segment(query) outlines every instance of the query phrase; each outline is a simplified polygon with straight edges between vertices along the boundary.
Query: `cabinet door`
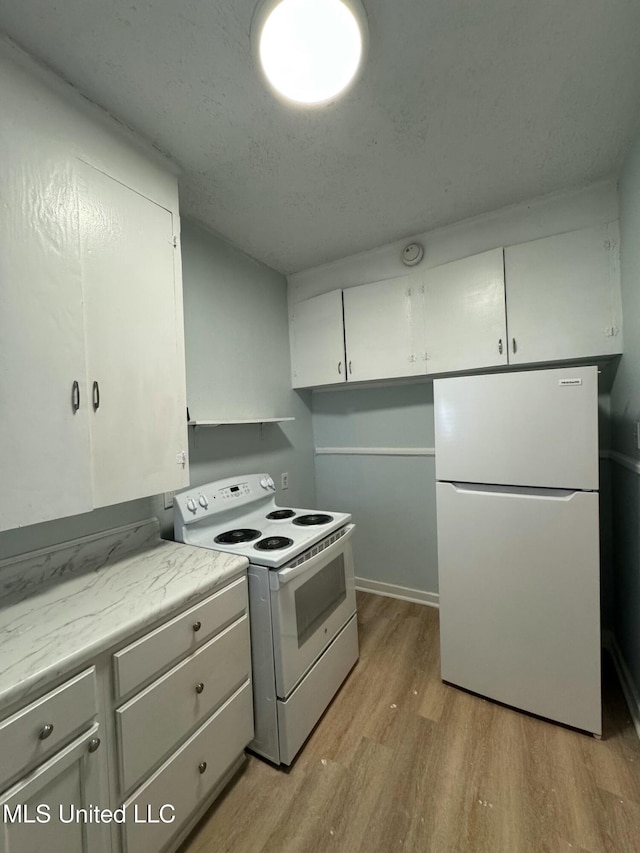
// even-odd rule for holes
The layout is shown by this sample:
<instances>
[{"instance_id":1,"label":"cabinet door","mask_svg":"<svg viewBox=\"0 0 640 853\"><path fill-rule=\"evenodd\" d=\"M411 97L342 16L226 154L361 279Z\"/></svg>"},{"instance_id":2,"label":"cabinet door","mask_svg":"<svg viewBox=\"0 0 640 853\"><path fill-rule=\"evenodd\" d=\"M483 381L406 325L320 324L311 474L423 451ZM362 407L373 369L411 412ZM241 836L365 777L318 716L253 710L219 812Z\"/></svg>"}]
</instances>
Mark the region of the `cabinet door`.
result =
<instances>
[{"instance_id":1,"label":"cabinet door","mask_svg":"<svg viewBox=\"0 0 640 853\"><path fill-rule=\"evenodd\" d=\"M80 221L89 389L92 398L91 443L94 506L103 506L183 487L188 484L186 406L180 278L174 272L174 236L177 232L172 213L115 180L86 165L80 164Z\"/></svg>"},{"instance_id":2,"label":"cabinet door","mask_svg":"<svg viewBox=\"0 0 640 853\"><path fill-rule=\"evenodd\" d=\"M332 384L346 381L345 366L342 290L337 290L294 304L290 316L290 335L292 374L292 384L293 388Z\"/></svg>"},{"instance_id":3,"label":"cabinet door","mask_svg":"<svg viewBox=\"0 0 640 853\"><path fill-rule=\"evenodd\" d=\"M0 128L0 437L2 452L0 467L0 529L8 529L91 510L91 483L81 284L74 174L70 164L61 163L59 157L48 157L41 138L15 122L5 121ZM78 382L79 409L75 412L73 383Z\"/></svg>"},{"instance_id":4,"label":"cabinet door","mask_svg":"<svg viewBox=\"0 0 640 853\"><path fill-rule=\"evenodd\" d=\"M426 372L421 354L422 324L421 309L420 276L415 274L375 283L358 286L343 290L346 347L348 378L355 381L410 376Z\"/></svg>"},{"instance_id":5,"label":"cabinet door","mask_svg":"<svg viewBox=\"0 0 640 853\"><path fill-rule=\"evenodd\" d=\"M507 350L503 250L496 249L424 271L424 294L425 336L424 349L427 353L427 373L441 373L507 364Z\"/></svg>"},{"instance_id":6,"label":"cabinet door","mask_svg":"<svg viewBox=\"0 0 640 853\"><path fill-rule=\"evenodd\" d=\"M71 819L78 809L95 807L106 808L107 802L103 787L104 769L101 756L104 752L104 746L92 752L99 729L97 725L8 791L0 800L0 806L4 819L0 829L0 853L41 853L45 851L63 851L67 853L105 853L109 848L109 824L95 823Z\"/></svg>"},{"instance_id":7,"label":"cabinet door","mask_svg":"<svg viewBox=\"0 0 640 853\"><path fill-rule=\"evenodd\" d=\"M509 362L515 364L599 356L621 352L622 340L620 332L620 297L617 222L549 237L505 249L505 262L509 342Z\"/></svg>"}]
</instances>

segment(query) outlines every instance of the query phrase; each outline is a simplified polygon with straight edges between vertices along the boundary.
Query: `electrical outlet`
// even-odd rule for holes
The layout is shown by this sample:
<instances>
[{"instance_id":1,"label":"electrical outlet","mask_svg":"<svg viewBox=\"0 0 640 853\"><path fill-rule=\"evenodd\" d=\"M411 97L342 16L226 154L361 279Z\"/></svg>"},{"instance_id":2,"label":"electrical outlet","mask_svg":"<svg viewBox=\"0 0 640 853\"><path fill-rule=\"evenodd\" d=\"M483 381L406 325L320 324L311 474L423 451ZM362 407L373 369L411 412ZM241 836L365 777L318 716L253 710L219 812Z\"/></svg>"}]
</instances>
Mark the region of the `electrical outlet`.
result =
<instances>
[{"instance_id":1,"label":"electrical outlet","mask_svg":"<svg viewBox=\"0 0 640 853\"><path fill-rule=\"evenodd\" d=\"M173 501L176 491L164 492L164 509L167 510L173 508Z\"/></svg>"},{"instance_id":2,"label":"electrical outlet","mask_svg":"<svg viewBox=\"0 0 640 853\"><path fill-rule=\"evenodd\" d=\"M289 485L289 477L288 472L284 472L281 476L281 487L283 490L288 489Z\"/></svg>"}]
</instances>

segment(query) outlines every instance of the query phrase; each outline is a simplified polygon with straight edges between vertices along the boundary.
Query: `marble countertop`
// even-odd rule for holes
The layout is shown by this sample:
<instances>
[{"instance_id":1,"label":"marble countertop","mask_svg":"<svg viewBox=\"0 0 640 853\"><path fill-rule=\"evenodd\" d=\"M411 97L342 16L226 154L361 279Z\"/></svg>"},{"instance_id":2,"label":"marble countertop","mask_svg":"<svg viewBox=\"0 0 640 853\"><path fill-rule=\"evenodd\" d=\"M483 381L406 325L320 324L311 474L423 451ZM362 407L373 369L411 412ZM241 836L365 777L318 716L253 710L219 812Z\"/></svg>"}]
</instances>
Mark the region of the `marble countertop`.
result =
<instances>
[{"instance_id":1,"label":"marble countertop","mask_svg":"<svg viewBox=\"0 0 640 853\"><path fill-rule=\"evenodd\" d=\"M68 673L147 626L192 604L246 569L248 560L234 555L165 541L160 538L158 522L154 519L0 562L0 708L29 698L44 689L47 684Z\"/></svg>"}]
</instances>

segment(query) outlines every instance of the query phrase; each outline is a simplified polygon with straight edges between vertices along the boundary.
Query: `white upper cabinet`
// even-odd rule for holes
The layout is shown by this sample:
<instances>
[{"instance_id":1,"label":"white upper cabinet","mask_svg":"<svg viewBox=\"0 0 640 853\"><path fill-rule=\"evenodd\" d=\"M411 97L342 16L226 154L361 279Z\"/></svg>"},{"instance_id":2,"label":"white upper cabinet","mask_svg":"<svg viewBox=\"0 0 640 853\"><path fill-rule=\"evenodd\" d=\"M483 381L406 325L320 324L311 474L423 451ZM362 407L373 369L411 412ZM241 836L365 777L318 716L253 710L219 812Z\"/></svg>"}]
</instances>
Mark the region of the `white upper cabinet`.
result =
<instances>
[{"instance_id":1,"label":"white upper cabinet","mask_svg":"<svg viewBox=\"0 0 640 853\"><path fill-rule=\"evenodd\" d=\"M348 288L343 291L345 335L348 379L356 381L411 376L425 372L422 341L423 334L421 280L420 274L414 273L410 275L385 281Z\"/></svg>"},{"instance_id":2,"label":"white upper cabinet","mask_svg":"<svg viewBox=\"0 0 640 853\"><path fill-rule=\"evenodd\" d=\"M331 384L344 382L346 378L346 361L345 357L342 294L340 289L294 304L290 314L290 336L292 375L292 387L298 388Z\"/></svg>"},{"instance_id":3,"label":"white upper cabinet","mask_svg":"<svg viewBox=\"0 0 640 853\"><path fill-rule=\"evenodd\" d=\"M622 351L620 292L618 253L618 226L616 222L537 240L505 249L505 264L510 364L564 360L611 355Z\"/></svg>"},{"instance_id":4,"label":"white upper cabinet","mask_svg":"<svg viewBox=\"0 0 640 853\"><path fill-rule=\"evenodd\" d=\"M0 128L0 441L3 449L0 467L0 530L91 510L91 484L81 275L77 246L77 206L72 165L41 157L37 135L6 120Z\"/></svg>"},{"instance_id":5,"label":"white upper cabinet","mask_svg":"<svg viewBox=\"0 0 640 853\"><path fill-rule=\"evenodd\" d=\"M94 506L103 506L188 485L186 461L187 438L185 377L181 351L181 287L176 287L174 265L176 226L171 212L89 166L80 163L80 231L87 342Z\"/></svg>"},{"instance_id":6,"label":"white upper cabinet","mask_svg":"<svg viewBox=\"0 0 640 853\"><path fill-rule=\"evenodd\" d=\"M0 438L3 450L0 466L0 531L89 511L95 507L179 488L188 483L186 405L180 252L173 244L179 233L177 186L175 177L124 139L114 126L106 130L71 92L63 96L3 56L0 49L0 99L4 115L0 128ZM86 165L86 159L101 163L101 172Z\"/></svg>"},{"instance_id":7,"label":"white upper cabinet","mask_svg":"<svg viewBox=\"0 0 640 853\"><path fill-rule=\"evenodd\" d=\"M422 348L427 354L427 373L440 373L467 370L507 364L507 349L503 250L496 249L424 271L424 342Z\"/></svg>"}]
</instances>

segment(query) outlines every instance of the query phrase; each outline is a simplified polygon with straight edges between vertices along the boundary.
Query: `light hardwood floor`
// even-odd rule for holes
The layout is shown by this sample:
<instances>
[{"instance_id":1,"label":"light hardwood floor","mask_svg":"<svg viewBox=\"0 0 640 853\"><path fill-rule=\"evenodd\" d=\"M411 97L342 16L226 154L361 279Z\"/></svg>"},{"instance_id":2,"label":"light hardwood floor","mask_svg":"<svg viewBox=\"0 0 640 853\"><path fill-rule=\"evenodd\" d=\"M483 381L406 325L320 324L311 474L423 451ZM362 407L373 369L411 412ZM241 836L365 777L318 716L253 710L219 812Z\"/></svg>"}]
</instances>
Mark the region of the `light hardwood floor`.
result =
<instances>
[{"instance_id":1,"label":"light hardwood floor","mask_svg":"<svg viewBox=\"0 0 640 853\"><path fill-rule=\"evenodd\" d=\"M361 658L289 771L279 771L253 756L184 845L180 853L385 853L402 850L417 853L640 853L640 745L607 655L604 666L604 737L602 741L515 711L442 684L439 675L438 610L368 594L358 594Z\"/></svg>"}]
</instances>

